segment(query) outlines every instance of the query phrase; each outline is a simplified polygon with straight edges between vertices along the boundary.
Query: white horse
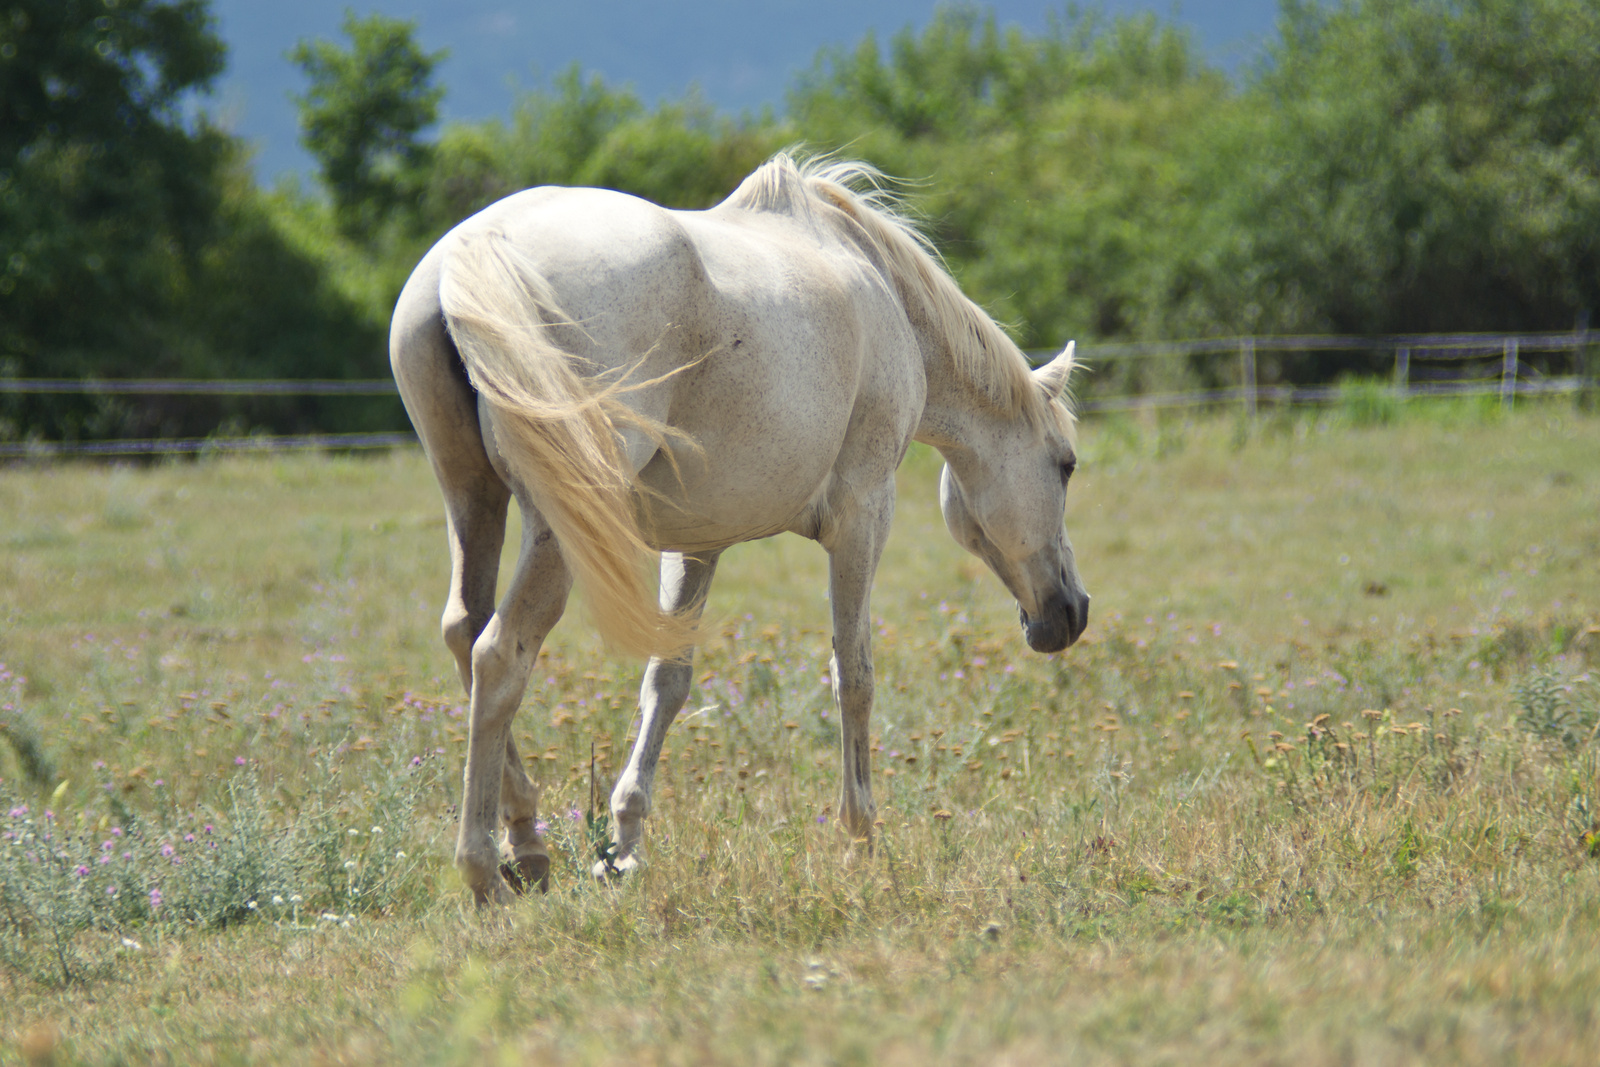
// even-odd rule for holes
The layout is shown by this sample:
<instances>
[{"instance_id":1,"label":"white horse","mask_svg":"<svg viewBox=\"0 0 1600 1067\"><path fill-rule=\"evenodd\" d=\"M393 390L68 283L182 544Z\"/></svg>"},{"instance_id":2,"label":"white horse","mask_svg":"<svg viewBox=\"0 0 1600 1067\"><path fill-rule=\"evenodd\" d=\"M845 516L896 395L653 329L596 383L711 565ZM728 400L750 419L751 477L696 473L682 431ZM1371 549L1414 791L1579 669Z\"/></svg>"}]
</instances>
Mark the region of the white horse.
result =
<instances>
[{"instance_id":1,"label":"white horse","mask_svg":"<svg viewBox=\"0 0 1600 1067\"><path fill-rule=\"evenodd\" d=\"M1062 398L1072 367L1072 346L1036 372L990 318L962 294L915 229L893 210L871 167L837 162L801 163L779 154L710 211L670 211L616 191L538 187L508 197L460 224L430 250L407 282L392 319L392 371L445 498L452 576L441 627L470 698L470 729L455 862L479 903L510 900L511 884L548 886L548 851L535 829L537 796L509 730L542 642L562 613L574 580L584 587L597 626L613 648L647 656L638 739L611 796L618 871L635 867L662 740L690 691L695 626L722 549L789 530L818 542L829 552L834 651L831 674L842 730L841 821L855 840L870 839L873 822L868 723L874 694L868 594L892 518L896 469L913 439L942 452L941 507L952 535L986 562L1017 600L1028 645L1052 653L1077 640L1089 610L1063 523L1066 486L1075 464L1073 420ZM497 608L493 599L510 498L523 511L523 540L515 574ZM661 551L658 601L645 566Z\"/></svg>"}]
</instances>

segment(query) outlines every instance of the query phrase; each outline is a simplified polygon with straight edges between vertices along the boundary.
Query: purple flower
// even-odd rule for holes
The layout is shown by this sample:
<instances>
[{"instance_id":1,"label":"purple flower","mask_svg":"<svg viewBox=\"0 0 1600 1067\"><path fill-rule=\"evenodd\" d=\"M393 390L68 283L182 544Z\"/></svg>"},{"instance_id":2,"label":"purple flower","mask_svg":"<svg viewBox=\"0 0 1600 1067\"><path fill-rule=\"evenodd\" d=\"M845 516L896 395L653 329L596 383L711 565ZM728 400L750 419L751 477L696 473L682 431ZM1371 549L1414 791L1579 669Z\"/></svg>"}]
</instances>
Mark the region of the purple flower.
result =
<instances>
[{"instance_id":1,"label":"purple flower","mask_svg":"<svg viewBox=\"0 0 1600 1067\"><path fill-rule=\"evenodd\" d=\"M101 847L103 852L110 852L114 846L110 840L103 842Z\"/></svg>"},{"instance_id":2,"label":"purple flower","mask_svg":"<svg viewBox=\"0 0 1600 1067\"><path fill-rule=\"evenodd\" d=\"M243 766L247 764L247 759L242 756L236 756L234 761L236 766Z\"/></svg>"},{"instance_id":3,"label":"purple flower","mask_svg":"<svg viewBox=\"0 0 1600 1067\"><path fill-rule=\"evenodd\" d=\"M169 857L173 855L175 851L173 844L165 843L161 846L160 853L163 857Z\"/></svg>"},{"instance_id":4,"label":"purple flower","mask_svg":"<svg viewBox=\"0 0 1600 1067\"><path fill-rule=\"evenodd\" d=\"M106 894L109 896L116 896L118 892L118 887L115 885L109 885L106 889Z\"/></svg>"},{"instance_id":5,"label":"purple flower","mask_svg":"<svg viewBox=\"0 0 1600 1067\"><path fill-rule=\"evenodd\" d=\"M192 833L184 834L184 842L192 842L196 839Z\"/></svg>"},{"instance_id":6,"label":"purple flower","mask_svg":"<svg viewBox=\"0 0 1600 1067\"><path fill-rule=\"evenodd\" d=\"M150 906L154 910L159 910L163 902L163 897L159 888L151 888L149 895Z\"/></svg>"},{"instance_id":7,"label":"purple flower","mask_svg":"<svg viewBox=\"0 0 1600 1067\"><path fill-rule=\"evenodd\" d=\"M75 874L80 878L85 876L90 872L90 868L84 865L80 865L75 868Z\"/></svg>"}]
</instances>

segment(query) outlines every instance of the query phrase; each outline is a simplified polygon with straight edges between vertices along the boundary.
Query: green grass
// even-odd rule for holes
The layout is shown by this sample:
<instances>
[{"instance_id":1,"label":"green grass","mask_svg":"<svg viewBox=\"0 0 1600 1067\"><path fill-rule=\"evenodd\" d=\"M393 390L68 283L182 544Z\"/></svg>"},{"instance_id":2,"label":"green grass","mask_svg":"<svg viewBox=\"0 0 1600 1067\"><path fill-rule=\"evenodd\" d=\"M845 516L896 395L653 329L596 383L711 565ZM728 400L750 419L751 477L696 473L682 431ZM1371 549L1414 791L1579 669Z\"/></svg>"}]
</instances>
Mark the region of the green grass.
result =
<instances>
[{"instance_id":1,"label":"green grass","mask_svg":"<svg viewBox=\"0 0 1600 1067\"><path fill-rule=\"evenodd\" d=\"M1087 420L1067 519L1094 605L1086 641L1057 657L1030 654L998 582L950 541L936 512L936 457L918 449L903 468L899 516L878 582L877 855L851 862L831 818L837 782L822 551L793 537L741 547L723 558L695 693L669 741L646 841L649 868L617 892L591 883L582 822L591 740L608 774L625 758L640 665L605 657L576 607L552 637L516 728L545 790L556 856L552 892L485 921L449 866L464 724L460 688L436 627L447 575L440 506L422 457L228 459L139 469L65 465L0 470L0 766L10 839L0 842L0 1062L71 1062L994 1063L1579 1063L1600 1059L1600 821L1600 685L1600 421L1562 406L1399 405L1379 418L1355 403L1322 414Z\"/></svg>"}]
</instances>

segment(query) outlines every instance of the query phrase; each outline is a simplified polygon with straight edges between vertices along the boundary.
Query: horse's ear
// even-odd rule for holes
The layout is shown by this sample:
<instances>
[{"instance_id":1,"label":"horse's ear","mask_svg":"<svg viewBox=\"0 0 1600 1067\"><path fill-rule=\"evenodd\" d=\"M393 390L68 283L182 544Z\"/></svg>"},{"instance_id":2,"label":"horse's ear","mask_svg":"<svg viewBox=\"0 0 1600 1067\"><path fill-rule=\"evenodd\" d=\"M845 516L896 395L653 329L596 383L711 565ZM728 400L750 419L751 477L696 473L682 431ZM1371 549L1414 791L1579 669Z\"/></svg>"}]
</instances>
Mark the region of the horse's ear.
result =
<instances>
[{"instance_id":1,"label":"horse's ear","mask_svg":"<svg viewBox=\"0 0 1600 1067\"><path fill-rule=\"evenodd\" d=\"M1069 342L1064 350L1049 362L1033 371L1034 378L1047 397L1053 400L1059 398L1065 391L1074 363L1075 342Z\"/></svg>"}]
</instances>

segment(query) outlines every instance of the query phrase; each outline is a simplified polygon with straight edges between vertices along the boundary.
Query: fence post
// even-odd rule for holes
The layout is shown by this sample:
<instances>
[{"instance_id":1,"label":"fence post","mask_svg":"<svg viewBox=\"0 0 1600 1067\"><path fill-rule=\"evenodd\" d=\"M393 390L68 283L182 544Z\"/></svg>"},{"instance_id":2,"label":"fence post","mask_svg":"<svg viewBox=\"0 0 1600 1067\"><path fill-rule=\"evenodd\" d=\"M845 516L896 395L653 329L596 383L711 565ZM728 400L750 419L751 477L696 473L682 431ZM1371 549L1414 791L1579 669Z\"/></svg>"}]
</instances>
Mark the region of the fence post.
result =
<instances>
[{"instance_id":1,"label":"fence post","mask_svg":"<svg viewBox=\"0 0 1600 1067\"><path fill-rule=\"evenodd\" d=\"M1409 390L1409 361L1410 351L1407 346L1397 349L1394 373L1394 383L1396 391L1401 398L1405 397Z\"/></svg>"},{"instance_id":2,"label":"fence post","mask_svg":"<svg viewBox=\"0 0 1600 1067\"><path fill-rule=\"evenodd\" d=\"M1241 340L1241 382L1243 390L1246 415L1253 418L1257 412L1257 375L1254 337L1248 337Z\"/></svg>"},{"instance_id":3,"label":"fence post","mask_svg":"<svg viewBox=\"0 0 1600 1067\"><path fill-rule=\"evenodd\" d=\"M1576 364L1575 369L1578 380L1577 404L1580 410L1592 410L1596 401L1596 367L1590 350L1593 339L1589 328L1590 313L1586 310L1579 315L1575 331L1579 336L1576 351Z\"/></svg>"},{"instance_id":4,"label":"fence post","mask_svg":"<svg viewBox=\"0 0 1600 1067\"><path fill-rule=\"evenodd\" d=\"M1503 407L1510 409L1513 405L1516 387L1518 359L1518 338L1509 336L1504 343L1504 355L1502 372L1501 395Z\"/></svg>"}]
</instances>

